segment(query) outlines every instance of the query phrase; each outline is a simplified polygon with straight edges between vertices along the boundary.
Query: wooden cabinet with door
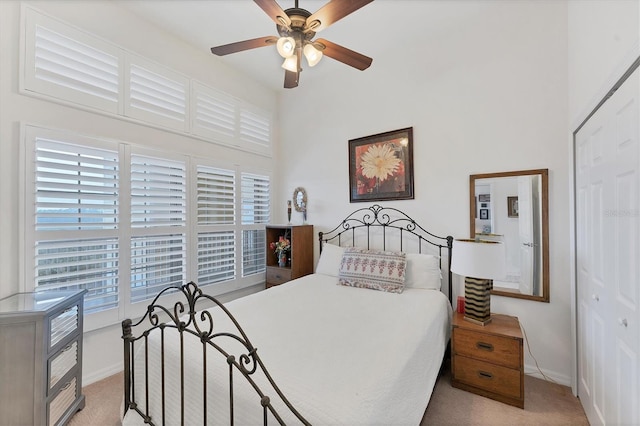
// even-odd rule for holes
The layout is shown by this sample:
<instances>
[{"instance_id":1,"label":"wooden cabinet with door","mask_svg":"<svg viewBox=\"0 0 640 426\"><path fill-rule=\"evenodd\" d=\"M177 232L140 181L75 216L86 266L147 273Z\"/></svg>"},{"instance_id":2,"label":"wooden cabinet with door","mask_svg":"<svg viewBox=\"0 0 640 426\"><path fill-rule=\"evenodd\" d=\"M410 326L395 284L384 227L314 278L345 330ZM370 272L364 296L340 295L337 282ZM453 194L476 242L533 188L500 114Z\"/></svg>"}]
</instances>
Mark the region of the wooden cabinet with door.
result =
<instances>
[{"instance_id":1,"label":"wooden cabinet with door","mask_svg":"<svg viewBox=\"0 0 640 426\"><path fill-rule=\"evenodd\" d=\"M266 288L281 284L294 279L313 273L313 225L267 225L266 230ZM287 254L288 258L285 266L279 266L278 262L278 258L274 252L270 247L271 243L278 241L280 237L284 237L290 240L291 245L291 249Z\"/></svg>"}]
</instances>

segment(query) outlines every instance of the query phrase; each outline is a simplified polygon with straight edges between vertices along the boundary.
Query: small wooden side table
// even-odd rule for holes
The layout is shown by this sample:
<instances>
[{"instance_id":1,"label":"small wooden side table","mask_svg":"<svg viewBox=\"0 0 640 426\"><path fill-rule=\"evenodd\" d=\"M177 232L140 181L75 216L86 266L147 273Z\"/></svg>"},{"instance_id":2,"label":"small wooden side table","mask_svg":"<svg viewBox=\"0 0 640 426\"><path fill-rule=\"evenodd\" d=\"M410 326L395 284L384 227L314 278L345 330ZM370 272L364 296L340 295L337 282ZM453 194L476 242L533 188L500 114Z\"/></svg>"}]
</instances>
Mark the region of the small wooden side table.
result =
<instances>
[{"instance_id":1,"label":"small wooden side table","mask_svg":"<svg viewBox=\"0 0 640 426\"><path fill-rule=\"evenodd\" d=\"M524 409L524 377L523 354L523 337L517 317L495 314L491 314L492 322L484 326L475 324L465 320L464 315L456 312L453 318L452 345L452 354L451 367L452 371L451 382L452 386L515 406Z\"/></svg>"}]
</instances>

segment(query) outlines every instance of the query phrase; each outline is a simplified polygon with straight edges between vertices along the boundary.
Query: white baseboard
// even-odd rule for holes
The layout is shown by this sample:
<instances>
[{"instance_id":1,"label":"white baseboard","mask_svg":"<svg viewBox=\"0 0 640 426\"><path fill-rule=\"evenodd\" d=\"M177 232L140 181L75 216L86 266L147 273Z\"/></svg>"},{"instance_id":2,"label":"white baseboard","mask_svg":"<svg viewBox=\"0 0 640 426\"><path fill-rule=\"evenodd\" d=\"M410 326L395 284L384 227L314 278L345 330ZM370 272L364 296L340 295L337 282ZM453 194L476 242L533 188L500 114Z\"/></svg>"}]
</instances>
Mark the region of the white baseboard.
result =
<instances>
[{"instance_id":1,"label":"white baseboard","mask_svg":"<svg viewBox=\"0 0 640 426\"><path fill-rule=\"evenodd\" d=\"M536 366L524 365L524 373L527 375L538 378L544 380L550 379L558 384L566 386L571 387L571 377L563 374L560 374L556 372L542 369L538 369Z\"/></svg>"},{"instance_id":2,"label":"white baseboard","mask_svg":"<svg viewBox=\"0 0 640 426\"><path fill-rule=\"evenodd\" d=\"M83 370L82 385L86 386L106 378L123 371L123 367L122 362L97 370L89 372Z\"/></svg>"}]
</instances>

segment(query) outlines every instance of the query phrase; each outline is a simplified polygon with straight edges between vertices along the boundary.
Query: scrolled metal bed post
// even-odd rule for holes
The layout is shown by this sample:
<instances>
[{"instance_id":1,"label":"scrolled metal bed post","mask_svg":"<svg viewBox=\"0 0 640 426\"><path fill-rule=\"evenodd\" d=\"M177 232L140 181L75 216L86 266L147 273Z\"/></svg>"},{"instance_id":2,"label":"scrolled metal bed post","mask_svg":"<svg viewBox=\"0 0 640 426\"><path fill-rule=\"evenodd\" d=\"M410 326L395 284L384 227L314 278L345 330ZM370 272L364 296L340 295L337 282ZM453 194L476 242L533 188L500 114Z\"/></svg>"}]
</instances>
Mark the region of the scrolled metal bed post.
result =
<instances>
[{"instance_id":1,"label":"scrolled metal bed post","mask_svg":"<svg viewBox=\"0 0 640 426\"><path fill-rule=\"evenodd\" d=\"M131 345L132 331L131 329L132 323L131 319L126 319L122 321L123 336L122 334L124 345L124 408L123 417L128 411L131 401L131 397L130 393L131 389L130 377L131 371Z\"/></svg>"}]
</instances>

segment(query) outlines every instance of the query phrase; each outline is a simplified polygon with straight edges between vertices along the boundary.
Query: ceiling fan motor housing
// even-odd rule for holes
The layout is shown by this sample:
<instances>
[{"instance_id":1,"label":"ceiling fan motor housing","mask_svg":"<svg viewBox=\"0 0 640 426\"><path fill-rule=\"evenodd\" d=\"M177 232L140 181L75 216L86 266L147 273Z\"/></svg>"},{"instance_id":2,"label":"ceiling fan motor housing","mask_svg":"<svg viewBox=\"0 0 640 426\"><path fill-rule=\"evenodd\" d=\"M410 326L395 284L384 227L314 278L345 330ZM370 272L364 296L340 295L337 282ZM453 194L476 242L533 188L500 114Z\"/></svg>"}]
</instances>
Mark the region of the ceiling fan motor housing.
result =
<instances>
[{"instance_id":1,"label":"ceiling fan motor housing","mask_svg":"<svg viewBox=\"0 0 640 426\"><path fill-rule=\"evenodd\" d=\"M283 37L291 37L298 38L294 35L299 34L300 39L308 41L312 40L316 33L314 31L310 31L305 32L307 18L312 15L309 11L299 8L290 8L285 10L285 11L291 22L290 28L280 25L276 25L278 33Z\"/></svg>"}]
</instances>

